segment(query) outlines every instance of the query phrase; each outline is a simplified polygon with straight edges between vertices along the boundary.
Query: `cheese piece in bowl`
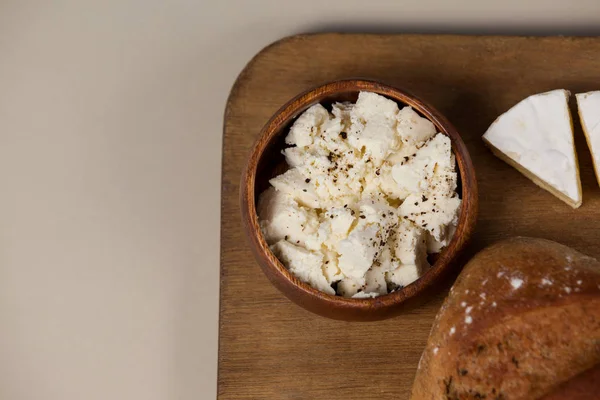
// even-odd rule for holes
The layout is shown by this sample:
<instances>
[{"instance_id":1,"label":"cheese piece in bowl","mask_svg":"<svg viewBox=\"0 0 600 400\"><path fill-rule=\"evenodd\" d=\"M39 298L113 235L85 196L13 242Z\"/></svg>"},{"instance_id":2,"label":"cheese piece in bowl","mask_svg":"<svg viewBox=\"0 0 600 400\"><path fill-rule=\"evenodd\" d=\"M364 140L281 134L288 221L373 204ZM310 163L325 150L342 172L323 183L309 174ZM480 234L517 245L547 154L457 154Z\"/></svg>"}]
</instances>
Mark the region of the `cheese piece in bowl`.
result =
<instances>
[{"instance_id":1,"label":"cheese piece in bowl","mask_svg":"<svg viewBox=\"0 0 600 400\"><path fill-rule=\"evenodd\" d=\"M483 136L484 141L498 157L521 172L539 186L548 191L574 208L579 207L582 202L581 185L576 152L574 146L572 122L568 104L569 91L564 90L556 90L534 95L523 100L496 119Z\"/></svg>"},{"instance_id":2,"label":"cheese piece in bowl","mask_svg":"<svg viewBox=\"0 0 600 400\"><path fill-rule=\"evenodd\" d=\"M586 138L587 143L591 153L597 179L600 185L600 91L592 91L592 92L576 94L576 98L578 107L578 112L580 119L582 128Z\"/></svg>"},{"instance_id":3,"label":"cheese piece in bowl","mask_svg":"<svg viewBox=\"0 0 600 400\"><path fill-rule=\"evenodd\" d=\"M434 124L407 106L400 109L396 102L375 93L362 91L356 103L333 103L330 111L320 104L313 105L296 119L285 138L286 148L282 150L289 168L286 172L271 179L269 188L260 195L257 209L263 236L283 265L300 280L325 293L356 298L370 298L386 294L414 283L429 267L428 254L437 253L449 244L457 224L461 201L457 193L456 162L449 137L438 132Z\"/></svg>"}]
</instances>

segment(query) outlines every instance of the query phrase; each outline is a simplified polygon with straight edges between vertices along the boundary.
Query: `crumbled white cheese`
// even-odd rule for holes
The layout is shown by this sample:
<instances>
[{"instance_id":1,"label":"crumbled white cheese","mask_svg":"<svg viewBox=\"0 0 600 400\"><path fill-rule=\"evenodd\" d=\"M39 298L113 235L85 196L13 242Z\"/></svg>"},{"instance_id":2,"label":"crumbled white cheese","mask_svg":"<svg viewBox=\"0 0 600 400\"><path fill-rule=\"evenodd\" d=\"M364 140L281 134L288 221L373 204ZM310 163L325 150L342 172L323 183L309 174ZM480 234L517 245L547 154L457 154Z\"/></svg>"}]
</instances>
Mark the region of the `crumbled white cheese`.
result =
<instances>
[{"instance_id":1,"label":"crumbled white cheese","mask_svg":"<svg viewBox=\"0 0 600 400\"><path fill-rule=\"evenodd\" d=\"M399 208L399 214L418 226L428 231L435 240L441 241L446 239L448 235L447 227L450 225L456 225L458 218L458 213L460 205L460 200L457 196L453 197L441 197L434 195L429 197L425 195L411 194L405 200Z\"/></svg>"},{"instance_id":2,"label":"crumbled white cheese","mask_svg":"<svg viewBox=\"0 0 600 400\"><path fill-rule=\"evenodd\" d=\"M313 143L314 137L320 133L320 127L325 121L329 119L329 112L320 104L316 104L308 109L298 117L292 126L285 140L286 144L295 145L299 147L303 147L308 146Z\"/></svg>"},{"instance_id":3,"label":"crumbled white cheese","mask_svg":"<svg viewBox=\"0 0 600 400\"><path fill-rule=\"evenodd\" d=\"M421 276L423 272L417 265L405 264L390 272L386 273L387 278L390 282L395 284L401 287L405 287L409 285L415 281Z\"/></svg>"},{"instance_id":4,"label":"crumbled white cheese","mask_svg":"<svg viewBox=\"0 0 600 400\"><path fill-rule=\"evenodd\" d=\"M310 251L290 243L284 239L271 246L271 250L294 275L303 282L307 283L315 288L328 294L335 294L335 292L326 279L322 271L323 259L323 255L319 253Z\"/></svg>"},{"instance_id":5,"label":"crumbled white cheese","mask_svg":"<svg viewBox=\"0 0 600 400\"><path fill-rule=\"evenodd\" d=\"M356 299L365 298L374 298L380 295L382 293L374 292L358 292L351 297L354 298L358 298Z\"/></svg>"},{"instance_id":6,"label":"crumbled white cheese","mask_svg":"<svg viewBox=\"0 0 600 400\"><path fill-rule=\"evenodd\" d=\"M339 260L339 266L345 276L355 279L363 278L365 274L371 267L381 248L379 236L381 236L380 227L377 223L370 224L359 221L359 224L349 235L346 239L340 241L337 247L340 255Z\"/></svg>"},{"instance_id":7,"label":"crumbled white cheese","mask_svg":"<svg viewBox=\"0 0 600 400\"><path fill-rule=\"evenodd\" d=\"M351 130L348 139L350 144L357 149L364 152L371 160L375 166L379 166L398 145L398 138L395 131L396 119L399 110L395 102L377 94L368 92L361 92L355 105L351 112L352 121L356 123L357 129Z\"/></svg>"},{"instance_id":8,"label":"crumbled white cheese","mask_svg":"<svg viewBox=\"0 0 600 400\"><path fill-rule=\"evenodd\" d=\"M405 264L415 265L422 269L428 266L427 257L427 251L425 231L419 228L406 219L402 219L399 224L394 238L395 244L394 250L395 256L399 259L400 263Z\"/></svg>"},{"instance_id":9,"label":"crumbled white cheese","mask_svg":"<svg viewBox=\"0 0 600 400\"><path fill-rule=\"evenodd\" d=\"M352 297L360 291L362 291L363 287L365 283L365 279L363 278L357 280L350 278L343 278L338 282L337 287L337 293L344 297Z\"/></svg>"},{"instance_id":10,"label":"crumbled white cheese","mask_svg":"<svg viewBox=\"0 0 600 400\"><path fill-rule=\"evenodd\" d=\"M285 266L301 280L326 293L358 298L367 298L385 294L390 290L409 285L420 277L429 266L426 255L441 251L449 242L457 225L460 200L456 193L457 180L456 165L449 138L436 132L436 126L409 107L399 108L396 102L374 93L361 92L356 103L333 103L331 114L321 105L312 106L297 118L284 141L291 146L281 150L290 169L269 181L273 187L261 194L257 207L261 229L267 242Z\"/></svg>"},{"instance_id":11,"label":"crumbled white cheese","mask_svg":"<svg viewBox=\"0 0 600 400\"><path fill-rule=\"evenodd\" d=\"M382 270L386 272L392 271L399 267L400 263L393 253L393 251L391 248L391 243L394 239L388 239L387 243L383 247L380 252L379 256L376 261L377 265L381 266Z\"/></svg>"},{"instance_id":12,"label":"crumbled white cheese","mask_svg":"<svg viewBox=\"0 0 600 400\"><path fill-rule=\"evenodd\" d=\"M371 293L375 293L379 295L385 294L387 293L387 289L386 272L381 266L375 265L366 272L365 277L365 283L364 292Z\"/></svg>"},{"instance_id":13,"label":"crumbled white cheese","mask_svg":"<svg viewBox=\"0 0 600 400\"><path fill-rule=\"evenodd\" d=\"M454 186L457 178L451 176L453 167L452 160L451 143L449 138L443 134L439 133L418 150L412 157L408 157L407 161L402 161L392 167L392 176L400 188L412 193L427 192L434 186L444 184L446 180L454 180ZM446 187L452 187L452 182L446 184ZM433 178L437 170L437 178Z\"/></svg>"},{"instance_id":14,"label":"crumbled white cheese","mask_svg":"<svg viewBox=\"0 0 600 400\"><path fill-rule=\"evenodd\" d=\"M296 200L302 205L312 208L319 208L319 199L315 191L313 186L306 182L306 178L302 175L298 169L289 169L288 171L270 180L271 185L277 190L287 194Z\"/></svg>"},{"instance_id":15,"label":"crumbled white cheese","mask_svg":"<svg viewBox=\"0 0 600 400\"><path fill-rule=\"evenodd\" d=\"M317 214L315 210L302 207L290 196L273 188L269 188L259 196L258 208L258 212L261 217L260 226L266 240L269 244L273 244L283 239L302 246L306 245L307 240L317 231L319 222Z\"/></svg>"},{"instance_id":16,"label":"crumbled white cheese","mask_svg":"<svg viewBox=\"0 0 600 400\"><path fill-rule=\"evenodd\" d=\"M436 129L434 124L430 121L419 116L410 106L407 106L401 109L397 115L397 130L398 134L403 141L410 144L419 144L425 142L436 134Z\"/></svg>"},{"instance_id":17,"label":"crumbled white cheese","mask_svg":"<svg viewBox=\"0 0 600 400\"><path fill-rule=\"evenodd\" d=\"M337 253L330 251L326 251L324 254L324 262L322 268L323 274L330 285L344 278L344 276L338 266Z\"/></svg>"}]
</instances>

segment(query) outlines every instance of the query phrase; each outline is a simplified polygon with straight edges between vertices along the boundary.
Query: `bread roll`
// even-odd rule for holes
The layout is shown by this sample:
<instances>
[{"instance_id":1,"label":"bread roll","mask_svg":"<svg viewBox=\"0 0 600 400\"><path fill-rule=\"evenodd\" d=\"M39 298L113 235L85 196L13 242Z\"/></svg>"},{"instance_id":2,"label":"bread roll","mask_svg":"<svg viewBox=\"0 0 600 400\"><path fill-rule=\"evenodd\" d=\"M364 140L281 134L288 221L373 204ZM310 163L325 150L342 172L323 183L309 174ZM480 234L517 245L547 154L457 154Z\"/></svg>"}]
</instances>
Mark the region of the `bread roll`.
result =
<instances>
[{"instance_id":1,"label":"bread roll","mask_svg":"<svg viewBox=\"0 0 600 400\"><path fill-rule=\"evenodd\" d=\"M437 400L441 399L532 400L559 393L574 393L577 387L592 384L599 373L593 368L600 363L600 262L570 248L548 240L528 238L514 238L494 245L477 254L466 266L458 278L437 316L418 368L411 396L411 400ZM576 386L570 388L569 380Z\"/></svg>"}]
</instances>

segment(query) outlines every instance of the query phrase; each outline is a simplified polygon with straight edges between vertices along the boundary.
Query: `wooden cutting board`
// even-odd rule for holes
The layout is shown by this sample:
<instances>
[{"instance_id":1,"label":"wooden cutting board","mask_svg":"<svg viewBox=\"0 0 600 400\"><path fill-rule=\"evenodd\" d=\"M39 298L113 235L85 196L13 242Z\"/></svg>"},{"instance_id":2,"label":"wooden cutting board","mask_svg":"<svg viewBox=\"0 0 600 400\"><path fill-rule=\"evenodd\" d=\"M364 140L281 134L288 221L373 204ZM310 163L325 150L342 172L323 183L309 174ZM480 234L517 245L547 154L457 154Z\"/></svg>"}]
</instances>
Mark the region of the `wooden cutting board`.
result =
<instances>
[{"instance_id":1,"label":"wooden cutting board","mask_svg":"<svg viewBox=\"0 0 600 400\"><path fill-rule=\"evenodd\" d=\"M218 397L225 399L407 399L417 365L434 317L451 283L420 307L409 310L399 317L380 322L354 323L329 320L312 314L290 302L269 283L254 260L243 233L238 202L239 179L247 156L261 128L277 109L298 93L322 83L343 78L364 77L404 88L427 101L447 116L461 134L470 152L477 172L480 195L480 214L476 231L467 256L500 239L512 236L535 236L559 241L591 256L600 257L600 190L594 176L591 159L575 112L574 124L583 190L583 206L575 210L536 186L519 173L493 156L483 144L481 135L497 116L528 95L563 87L573 93L600 89L600 38L538 37L495 37L415 35L318 34L292 37L279 41L263 50L244 69L232 89L225 113L222 178L220 311Z\"/></svg>"}]
</instances>

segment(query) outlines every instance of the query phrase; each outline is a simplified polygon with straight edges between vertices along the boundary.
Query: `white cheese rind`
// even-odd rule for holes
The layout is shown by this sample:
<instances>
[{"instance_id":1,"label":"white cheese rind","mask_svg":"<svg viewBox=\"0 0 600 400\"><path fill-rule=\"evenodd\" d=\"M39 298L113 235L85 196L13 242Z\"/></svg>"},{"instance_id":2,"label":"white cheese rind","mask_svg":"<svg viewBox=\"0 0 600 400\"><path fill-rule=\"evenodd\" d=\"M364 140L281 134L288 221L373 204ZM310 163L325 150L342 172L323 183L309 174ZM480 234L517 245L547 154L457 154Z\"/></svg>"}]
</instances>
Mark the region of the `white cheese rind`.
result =
<instances>
[{"instance_id":1,"label":"white cheese rind","mask_svg":"<svg viewBox=\"0 0 600 400\"><path fill-rule=\"evenodd\" d=\"M545 183L564 195L574 203L581 203L581 193L576 154L574 146L571 118L568 106L569 91L563 90L555 90L549 92L533 95L523 100L496 119L483 136L487 142L511 160L525 169Z\"/></svg>"},{"instance_id":2,"label":"white cheese rind","mask_svg":"<svg viewBox=\"0 0 600 400\"><path fill-rule=\"evenodd\" d=\"M578 111L581 123L586 137L587 143L591 153L598 182L600 185L600 91L594 91L590 92L576 94L576 98L578 107Z\"/></svg>"}]
</instances>

